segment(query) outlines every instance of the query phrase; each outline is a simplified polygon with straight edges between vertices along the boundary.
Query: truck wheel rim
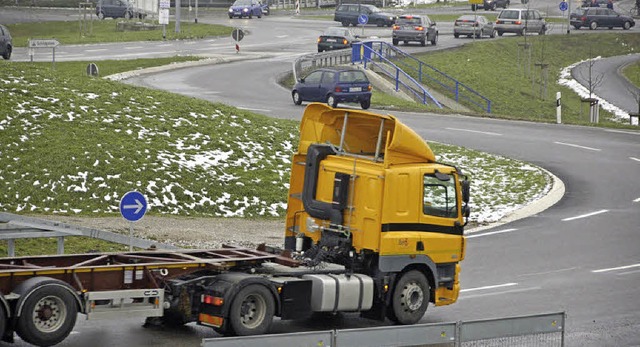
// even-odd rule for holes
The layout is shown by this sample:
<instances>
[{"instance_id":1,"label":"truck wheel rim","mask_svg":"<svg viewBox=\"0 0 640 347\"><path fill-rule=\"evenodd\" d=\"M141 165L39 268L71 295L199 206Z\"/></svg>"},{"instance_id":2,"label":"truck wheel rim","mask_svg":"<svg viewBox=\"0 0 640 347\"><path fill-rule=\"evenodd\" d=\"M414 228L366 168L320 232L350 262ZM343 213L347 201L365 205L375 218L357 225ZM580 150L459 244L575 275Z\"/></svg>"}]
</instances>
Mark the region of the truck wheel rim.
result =
<instances>
[{"instance_id":1,"label":"truck wheel rim","mask_svg":"<svg viewBox=\"0 0 640 347\"><path fill-rule=\"evenodd\" d=\"M250 295L243 301L240 312L241 318L242 323L245 327L254 328L260 325L265 318L266 310L266 302L264 298L258 295Z\"/></svg>"},{"instance_id":2,"label":"truck wheel rim","mask_svg":"<svg viewBox=\"0 0 640 347\"><path fill-rule=\"evenodd\" d=\"M32 313L32 317L34 325L39 331L47 333L57 331L62 326L66 319L67 311L66 306L60 298L52 296L47 296L38 301L35 306Z\"/></svg>"},{"instance_id":3,"label":"truck wheel rim","mask_svg":"<svg viewBox=\"0 0 640 347\"><path fill-rule=\"evenodd\" d=\"M424 296L422 289L417 283L414 282L407 284L404 288L402 292L402 300L403 304L407 307L409 311L415 311L419 309L423 304Z\"/></svg>"}]
</instances>

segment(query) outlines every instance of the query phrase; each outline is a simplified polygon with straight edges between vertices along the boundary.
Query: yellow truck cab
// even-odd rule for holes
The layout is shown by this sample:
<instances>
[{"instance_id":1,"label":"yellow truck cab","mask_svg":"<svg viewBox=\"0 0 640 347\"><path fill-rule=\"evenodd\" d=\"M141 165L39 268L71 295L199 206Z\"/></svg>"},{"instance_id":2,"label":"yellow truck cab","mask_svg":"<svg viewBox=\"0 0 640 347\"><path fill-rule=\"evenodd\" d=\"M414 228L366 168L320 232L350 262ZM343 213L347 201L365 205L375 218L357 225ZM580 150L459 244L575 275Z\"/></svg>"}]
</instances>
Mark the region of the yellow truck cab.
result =
<instances>
[{"instance_id":1,"label":"yellow truck cab","mask_svg":"<svg viewBox=\"0 0 640 347\"><path fill-rule=\"evenodd\" d=\"M355 273L363 273L373 278L375 291L373 309L364 316L386 318L404 324L416 323L424 314L430 301L438 306L454 303L458 299L460 263L464 258L465 244L463 229L469 213L469 181L455 166L438 163L428 144L416 133L392 116L351 109L335 109L319 103L308 106L301 122L299 147L293 159L286 225L285 248L303 254L303 258L314 265L325 261L342 264Z\"/></svg>"}]
</instances>

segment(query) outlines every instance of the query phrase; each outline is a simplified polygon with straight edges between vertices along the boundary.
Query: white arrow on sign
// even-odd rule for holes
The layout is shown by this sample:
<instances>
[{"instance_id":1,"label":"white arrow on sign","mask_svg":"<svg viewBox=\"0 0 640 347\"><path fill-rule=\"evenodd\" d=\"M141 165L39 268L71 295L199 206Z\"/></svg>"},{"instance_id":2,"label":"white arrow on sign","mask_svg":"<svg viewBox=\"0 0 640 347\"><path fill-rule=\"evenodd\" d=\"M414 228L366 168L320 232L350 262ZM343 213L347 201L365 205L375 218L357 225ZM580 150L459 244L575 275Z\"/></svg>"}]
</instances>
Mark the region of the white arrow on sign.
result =
<instances>
[{"instance_id":1,"label":"white arrow on sign","mask_svg":"<svg viewBox=\"0 0 640 347\"><path fill-rule=\"evenodd\" d=\"M136 211L134 211L134 214L138 214L140 211L144 206L138 199L135 199L135 205L123 205L122 209L136 209Z\"/></svg>"}]
</instances>

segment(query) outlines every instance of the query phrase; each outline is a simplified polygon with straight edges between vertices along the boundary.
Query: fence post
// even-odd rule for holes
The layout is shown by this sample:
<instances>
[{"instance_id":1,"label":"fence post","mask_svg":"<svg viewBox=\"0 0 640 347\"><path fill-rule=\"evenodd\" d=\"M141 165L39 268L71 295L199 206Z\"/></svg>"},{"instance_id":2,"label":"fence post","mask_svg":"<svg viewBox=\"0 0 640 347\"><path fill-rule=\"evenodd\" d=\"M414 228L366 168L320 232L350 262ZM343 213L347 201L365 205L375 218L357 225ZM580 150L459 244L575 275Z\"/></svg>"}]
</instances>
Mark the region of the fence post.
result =
<instances>
[{"instance_id":1,"label":"fence post","mask_svg":"<svg viewBox=\"0 0 640 347\"><path fill-rule=\"evenodd\" d=\"M400 69L396 68L396 79L395 77L396 83L395 90L398 91L399 89L399 70Z\"/></svg>"},{"instance_id":2,"label":"fence post","mask_svg":"<svg viewBox=\"0 0 640 347\"><path fill-rule=\"evenodd\" d=\"M459 100L459 83L456 79L455 94L455 99L457 103Z\"/></svg>"}]
</instances>

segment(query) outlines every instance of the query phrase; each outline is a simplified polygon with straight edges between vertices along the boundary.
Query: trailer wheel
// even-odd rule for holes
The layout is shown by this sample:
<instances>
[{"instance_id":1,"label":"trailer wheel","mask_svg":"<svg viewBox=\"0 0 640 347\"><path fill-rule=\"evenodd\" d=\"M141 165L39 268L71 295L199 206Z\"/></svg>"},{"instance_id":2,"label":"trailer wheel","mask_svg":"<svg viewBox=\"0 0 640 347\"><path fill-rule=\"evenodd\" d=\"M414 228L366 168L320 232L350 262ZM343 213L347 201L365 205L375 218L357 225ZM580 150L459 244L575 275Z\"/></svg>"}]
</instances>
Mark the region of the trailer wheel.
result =
<instances>
[{"instance_id":1,"label":"trailer wheel","mask_svg":"<svg viewBox=\"0 0 640 347\"><path fill-rule=\"evenodd\" d=\"M394 289L392 297L392 304L391 311L387 316L396 323L405 324L413 324L419 321L424 315L428 306L430 297L429 284L424 274L416 270L412 270L405 273L398 281Z\"/></svg>"},{"instance_id":2,"label":"trailer wheel","mask_svg":"<svg viewBox=\"0 0 640 347\"><path fill-rule=\"evenodd\" d=\"M57 344L64 340L71 332L75 324L77 316L77 308L75 299L69 291L60 285L44 285L34 289L28 293L21 314L17 319L16 332L26 342L39 346L49 346Z\"/></svg>"},{"instance_id":3,"label":"trailer wheel","mask_svg":"<svg viewBox=\"0 0 640 347\"><path fill-rule=\"evenodd\" d=\"M267 332L272 322L275 311L275 304L274 299L270 291L262 285L253 284L247 286L238 292L234 299L229 311L231 328L234 334L241 336L263 334Z\"/></svg>"}]
</instances>

